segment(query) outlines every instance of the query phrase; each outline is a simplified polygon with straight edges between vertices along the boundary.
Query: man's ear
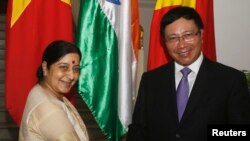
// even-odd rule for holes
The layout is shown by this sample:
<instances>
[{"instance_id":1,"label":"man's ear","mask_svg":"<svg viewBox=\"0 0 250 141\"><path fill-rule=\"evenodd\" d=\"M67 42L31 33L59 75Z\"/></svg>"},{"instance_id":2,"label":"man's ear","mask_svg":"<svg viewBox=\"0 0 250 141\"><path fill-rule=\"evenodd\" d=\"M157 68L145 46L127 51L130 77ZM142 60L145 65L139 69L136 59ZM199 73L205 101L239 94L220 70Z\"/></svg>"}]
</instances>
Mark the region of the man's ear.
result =
<instances>
[{"instance_id":1,"label":"man's ear","mask_svg":"<svg viewBox=\"0 0 250 141\"><path fill-rule=\"evenodd\" d=\"M200 31L202 42L203 44L204 34L204 30L202 28Z\"/></svg>"},{"instance_id":2,"label":"man's ear","mask_svg":"<svg viewBox=\"0 0 250 141\"><path fill-rule=\"evenodd\" d=\"M47 62L45 61L43 61L42 64L43 76L46 76L47 74L48 69L47 68Z\"/></svg>"}]
</instances>

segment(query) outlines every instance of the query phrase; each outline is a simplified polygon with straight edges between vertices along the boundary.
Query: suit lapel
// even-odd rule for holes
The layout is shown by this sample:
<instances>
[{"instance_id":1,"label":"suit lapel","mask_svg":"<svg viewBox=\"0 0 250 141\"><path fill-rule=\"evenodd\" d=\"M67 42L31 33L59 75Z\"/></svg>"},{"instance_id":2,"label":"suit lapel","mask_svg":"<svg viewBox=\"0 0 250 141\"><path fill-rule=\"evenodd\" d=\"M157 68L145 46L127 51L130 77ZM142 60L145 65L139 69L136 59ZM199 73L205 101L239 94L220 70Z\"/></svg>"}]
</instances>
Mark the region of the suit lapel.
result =
<instances>
[{"instance_id":1,"label":"suit lapel","mask_svg":"<svg viewBox=\"0 0 250 141\"><path fill-rule=\"evenodd\" d=\"M170 117L167 119L171 118L170 122L171 121L175 121L177 125L178 121L177 105L176 98L176 94L175 77L175 71L174 62L170 62L172 63L169 66L169 67L165 73L168 77L167 78L169 79L165 80L167 79L164 80L170 84L167 86L165 86L164 93L165 91L166 98L165 98L167 102L165 102L169 104L168 105L164 105L168 107L167 110L168 108L168 113L171 113L167 116Z\"/></svg>"},{"instance_id":2,"label":"suit lapel","mask_svg":"<svg viewBox=\"0 0 250 141\"><path fill-rule=\"evenodd\" d=\"M198 73L193 87L187 104L183 117L183 120L185 120L196 108L198 108L199 104L200 103L204 101L202 100L206 95L205 89L204 88L210 83L209 80L209 72L207 68L208 64L208 61L205 57L201 65Z\"/></svg>"}]
</instances>

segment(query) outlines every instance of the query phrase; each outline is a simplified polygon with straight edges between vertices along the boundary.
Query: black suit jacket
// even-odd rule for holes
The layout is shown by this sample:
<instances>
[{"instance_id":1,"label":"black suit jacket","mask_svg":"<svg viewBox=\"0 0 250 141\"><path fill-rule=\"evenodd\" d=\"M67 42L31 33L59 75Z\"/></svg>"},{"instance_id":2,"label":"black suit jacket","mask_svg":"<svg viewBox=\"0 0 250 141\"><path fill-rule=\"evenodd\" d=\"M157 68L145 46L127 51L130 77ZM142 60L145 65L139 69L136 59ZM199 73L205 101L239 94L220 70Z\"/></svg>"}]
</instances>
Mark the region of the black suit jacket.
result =
<instances>
[{"instance_id":1,"label":"black suit jacket","mask_svg":"<svg viewBox=\"0 0 250 141\"><path fill-rule=\"evenodd\" d=\"M139 91L133 115L133 119L128 131L127 138L128 141L164 141L162 140L171 141L207 141L207 124L243 124L250 123L250 98L246 78L243 72L221 64L210 61L204 57L203 61L200 68L189 98L184 114L180 122L178 121L177 112L175 78L174 67L174 63L172 62L152 71L146 72L142 75Z\"/></svg>"}]
</instances>

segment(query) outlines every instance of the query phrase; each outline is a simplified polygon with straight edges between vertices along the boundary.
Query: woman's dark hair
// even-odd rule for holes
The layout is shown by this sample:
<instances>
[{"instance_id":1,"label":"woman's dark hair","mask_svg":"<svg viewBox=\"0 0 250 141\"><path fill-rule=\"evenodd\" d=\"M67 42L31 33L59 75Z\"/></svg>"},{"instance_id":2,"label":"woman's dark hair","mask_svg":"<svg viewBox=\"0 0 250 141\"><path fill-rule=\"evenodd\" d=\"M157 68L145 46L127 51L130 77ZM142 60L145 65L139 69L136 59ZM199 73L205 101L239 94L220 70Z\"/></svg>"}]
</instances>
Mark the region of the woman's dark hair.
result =
<instances>
[{"instance_id":1,"label":"woman's dark hair","mask_svg":"<svg viewBox=\"0 0 250 141\"><path fill-rule=\"evenodd\" d=\"M62 40L56 40L52 42L51 42L44 51L43 54L42 58L42 62L45 61L47 62L47 68L49 69L51 65L59 60L64 56L70 53L77 53L79 56L81 61L81 53L79 48L72 43ZM38 82L42 81L44 77L42 67L42 65L40 65L37 71L37 74Z\"/></svg>"},{"instance_id":2,"label":"woman's dark hair","mask_svg":"<svg viewBox=\"0 0 250 141\"><path fill-rule=\"evenodd\" d=\"M161 21L160 28L160 34L163 40L165 39L165 27L170 24L179 19L182 18L189 20L193 20L195 24L198 28L200 30L204 28L204 26L202 20L200 16L195 9L194 9L190 7L182 6L178 6L168 11L163 17Z\"/></svg>"}]
</instances>

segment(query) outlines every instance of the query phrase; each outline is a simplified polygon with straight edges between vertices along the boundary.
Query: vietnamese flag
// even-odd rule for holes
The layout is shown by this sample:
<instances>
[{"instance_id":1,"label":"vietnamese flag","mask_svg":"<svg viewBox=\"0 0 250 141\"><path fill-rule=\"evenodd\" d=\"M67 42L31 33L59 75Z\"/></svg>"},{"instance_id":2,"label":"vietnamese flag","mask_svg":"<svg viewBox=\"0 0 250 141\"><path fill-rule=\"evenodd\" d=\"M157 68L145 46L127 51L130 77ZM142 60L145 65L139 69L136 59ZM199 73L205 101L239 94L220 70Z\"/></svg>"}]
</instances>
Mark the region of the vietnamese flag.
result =
<instances>
[{"instance_id":1,"label":"vietnamese flag","mask_svg":"<svg viewBox=\"0 0 250 141\"><path fill-rule=\"evenodd\" d=\"M151 70L160 66L166 63L171 59L165 51L164 43L161 42L160 33L160 24L161 20L165 13L171 9L172 8L178 6L187 6L195 8L200 15L203 21L204 25L204 36L203 47L202 49L204 54L209 58L214 61L216 61L215 39L214 33L213 4L213 0L157 0L156 3L151 24L150 42L149 44L148 63L148 67L147 65L148 70Z\"/></svg>"},{"instance_id":2,"label":"vietnamese flag","mask_svg":"<svg viewBox=\"0 0 250 141\"><path fill-rule=\"evenodd\" d=\"M9 0L8 3L7 14L6 37L6 58L5 69L6 67L5 76L5 101L6 107L8 111L18 125L19 127L27 96L29 92L33 85L37 82L36 73L38 66L40 65L43 51L48 44L54 40L60 39L65 40L71 42L73 41L73 18L72 16L70 0Z\"/></svg>"}]
</instances>

